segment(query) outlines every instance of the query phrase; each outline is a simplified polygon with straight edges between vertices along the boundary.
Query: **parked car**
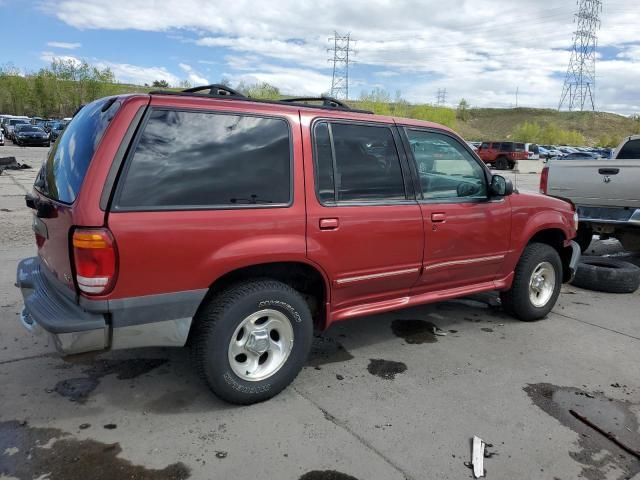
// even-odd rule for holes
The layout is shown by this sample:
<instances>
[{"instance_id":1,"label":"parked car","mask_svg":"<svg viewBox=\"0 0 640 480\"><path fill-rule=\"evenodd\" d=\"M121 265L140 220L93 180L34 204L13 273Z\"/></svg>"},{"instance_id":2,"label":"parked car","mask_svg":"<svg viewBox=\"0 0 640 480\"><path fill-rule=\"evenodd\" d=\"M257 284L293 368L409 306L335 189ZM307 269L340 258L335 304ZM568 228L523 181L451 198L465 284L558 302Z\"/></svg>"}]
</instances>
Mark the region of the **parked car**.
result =
<instances>
[{"instance_id":1,"label":"parked car","mask_svg":"<svg viewBox=\"0 0 640 480\"><path fill-rule=\"evenodd\" d=\"M13 143L20 146L43 146L50 147L50 136L43 128L29 124L20 124L15 126L13 137Z\"/></svg>"},{"instance_id":2,"label":"parked car","mask_svg":"<svg viewBox=\"0 0 640 480\"><path fill-rule=\"evenodd\" d=\"M510 181L492 173L457 134L442 125L417 120L385 117L352 109L337 100L321 98L322 105L308 105L312 100L257 101L243 96L224 86L207 86L180 92L156 92L101 99L82 107L52 148L26 201L33 210L38 256L20 261L16 279L26 302L20 318L27 328L48 330L62 353L154 346L191 346L197 369L214 393L231 403L249 404L270 398L291 383L307 360L314 329L324 330L335 322L484 291L500 290L504 309L525 322L544 317L556 303L562 282L570 280L580 253L574 241L577 217L571 203L541 195L514 191Z\"/></svg>"},{"instance_id":3,"label":"parked car","mask_svg":"<svg viewBox=\"0 0 640 480\"><path fill-rule=\"evenodd\" d=\"M4 146L5 144L4 134L1 130L0 132L0 146Z\"/></svg>"},{"instance_id":4,"label":"parked car","mask_svg":"<svg viewBox=\"0 0 640 480\"><path fill-rule=\"evenodd\" d=\"M528 154L528 159L531 160L539 160L540 158L539 146L537 144L531 143L525 143L524 146L525 150Z\"/></svg>"},{"instance_id":5,"label":"parked car","mask_svg":"<svg viewBox=\"0 0 640 480\"><path fill-rule=\"evenodd\" d=\"M478 155L486 164L491 165L500 170L513 169L518 160L528 160L528 153L525 149L525 143L507 142L483 142L478 149Z\"/></svg>"},{"instance_id":6,"label":"parked car","mask_svg":"<svg viewBox=\"0 0 640 480\"><path fill-rule=\"evenodd\" d=\"M5 134L8 139L14 140L14 129L16 125L30 125L30 120L23 118L17 118L13 117L15 118L10 118L5 121Z\"/></svg>"},{"instance_id":7,"label":"parked car","mask_svg":"<svg viewBox=\"0 0 640 480\"><path fill-rule=\"evenodd\" d=\"M61 135L64 130L66 126L66 122L51 122L49 126L50 130L50 136L52 141L55 141Z\"/></svg>"},{"instance_id":8,"label":"parked car","mask_svg":"<svg viewBox=\"0 0 640 480\"><path fill-rule=\"evenodd\" d=\"M586 158L569 162L559 161L552 161L543 169L540 187L542 193L572 201L577 207L579 222L577 240L583 252L587 249L594 233L604 238L611 237L619 239L624 248L630 251L640 251L640 196L638 196L638 186L640 182L640 135L627 137L618 147L614 159L600 159Z\"/></svg>"},{"instance_id":9,"label":"parked car","mask_svg":"<svg viewBox=\"0 0 640 480\"><path fill-rule=\"evenodd\" d=\"M600 158L600 156L596 154L588 152L584 152L580 151L578 152L570 153L566 155L561 159L566 160L581 160L596 159Z\"/></svg>"},{"instance_id":10,"label":"parked car","mask_svg":"<svg viewBox=\"0 0 640 480\"><path fill-rule=\"evenodd\" d=\"M547 159L555 157L560 157L565 155L557 146L553 145L545 145L541 146L546 150L548 155L551 157L547 157Z\"/></svg>"}]
</instances>

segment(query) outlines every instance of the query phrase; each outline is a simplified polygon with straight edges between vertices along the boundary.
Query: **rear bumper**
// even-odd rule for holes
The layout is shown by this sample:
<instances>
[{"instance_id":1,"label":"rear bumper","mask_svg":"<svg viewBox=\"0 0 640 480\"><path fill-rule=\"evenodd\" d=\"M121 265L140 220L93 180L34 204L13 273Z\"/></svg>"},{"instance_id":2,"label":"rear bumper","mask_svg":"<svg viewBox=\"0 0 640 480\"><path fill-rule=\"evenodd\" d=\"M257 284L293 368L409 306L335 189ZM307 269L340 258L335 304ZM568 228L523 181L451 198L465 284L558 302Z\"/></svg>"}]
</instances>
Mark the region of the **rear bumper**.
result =
<instances>
[{"instance_id":1,"label":"rear bumper","mask_svg":"<svg viewBox=\"0 0 640 480\"><path fill-rule=\"evenodd\" d=\"M598 207L582 206L578 205L577 209L580 222L600 224L608 224L633 227L640 227L640 209L613 207Z\"/></svg>"},{"instance_id":2,"label":"rear bumper","mask_svg":"<svg viewBox=\"0 0 640 480\"><path fill-rule=\"evenodd\" d=\"M65 286L59 287L45 274L37 257L23 259L18 265L17 272L16 286L21 290L24 301L24 307L20 316L23 325L30 331L36 333L44 332L52 336L58 351L65 355L105 349L109 344L109 330L103 314L86 312L71 297L59 290Z\"/></svg>"},{"instance_id":3,"label":"rear bumper","mask_svg":"<svg viewBox=\"0 0 640 480\"><path fill-rule=\"evenodd\" d=\"M54 278L38 257L23 259L18 265L16 285L22 292L24 303L21 320L26 329L35 333L44 332L51 335L59 352L65 355L97 350L151 347L184 346L188 337L193 317L206 294L207 289L107 300L95 300L82 297L78 300L76 295Z\"/></svg>"}]
</instances>

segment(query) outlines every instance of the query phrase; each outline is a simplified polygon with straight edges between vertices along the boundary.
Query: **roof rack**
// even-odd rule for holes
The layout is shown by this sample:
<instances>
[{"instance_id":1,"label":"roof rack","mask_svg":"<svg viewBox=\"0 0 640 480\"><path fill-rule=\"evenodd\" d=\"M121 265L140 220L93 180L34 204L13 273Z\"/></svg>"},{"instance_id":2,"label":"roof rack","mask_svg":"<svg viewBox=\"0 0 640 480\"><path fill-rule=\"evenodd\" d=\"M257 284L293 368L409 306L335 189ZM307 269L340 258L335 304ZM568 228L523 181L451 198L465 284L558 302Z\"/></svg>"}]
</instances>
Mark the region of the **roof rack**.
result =
<instances>
[{"instance_id":1,"label":"roof rack","mask_svg":"<svg viewBox=\"0 0 640 480\"><path fill-rule=\"evenodd\" d=\"M323 95L319 97L298 97L282 99L279 101L289 103L301 103L305 104L308 102L315 102L319 101L322 102L322 106L330 108L340 108L347 109L351 110L351 107L339 100L331 97Z\"/></svg>"},{"instance_id":2,"label":"roof rack","mask_svg":"<svg viewBox=\"0 0 640 480\"><path fill-rule=\"evenodd\" d=\"M187 96L205 96L217 98L224 97L229 100L249 101L254 102L272 104L276 104L297 105L312 108L327 109L372 114L372 111L354 109L345 103L337 99L328 96L312 97L300 97L288 98L277 100L265 100L248 97L237 91L227 86L219 84L210 84L212 85L198 86L179 91L159 90L148 92L152 94ZM323 102L319 105L315 105L307 102ZM209 93L199 93L207 91Z\"/></svg>"}]
</instances>

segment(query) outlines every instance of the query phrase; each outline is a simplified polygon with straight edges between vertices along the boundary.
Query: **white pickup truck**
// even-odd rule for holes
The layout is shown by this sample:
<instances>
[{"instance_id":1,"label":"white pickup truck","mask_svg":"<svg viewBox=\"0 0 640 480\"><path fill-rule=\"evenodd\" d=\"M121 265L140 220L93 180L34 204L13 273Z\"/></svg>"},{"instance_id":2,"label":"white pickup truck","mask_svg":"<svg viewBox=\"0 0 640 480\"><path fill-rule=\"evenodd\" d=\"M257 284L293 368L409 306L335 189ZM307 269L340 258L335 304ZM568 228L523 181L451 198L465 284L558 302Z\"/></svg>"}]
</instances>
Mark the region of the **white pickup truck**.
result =
<instances>
[{"instance_id":1,"label":"white pickup truck","mask_svg":"<svg viewBox=\"0 0 640 480\"><path fill-rule=\"evenodd\" d=\"M612 159L585 160L550 160L541 173L540 189L541 193L569 200L576 206L579 216L579 228L576 240L584 252L588 247L594 233L606 238L611 237L618 239L627 251L640 251L640 134L625 138L616 150Z\"/></svg>"}]
</instances>

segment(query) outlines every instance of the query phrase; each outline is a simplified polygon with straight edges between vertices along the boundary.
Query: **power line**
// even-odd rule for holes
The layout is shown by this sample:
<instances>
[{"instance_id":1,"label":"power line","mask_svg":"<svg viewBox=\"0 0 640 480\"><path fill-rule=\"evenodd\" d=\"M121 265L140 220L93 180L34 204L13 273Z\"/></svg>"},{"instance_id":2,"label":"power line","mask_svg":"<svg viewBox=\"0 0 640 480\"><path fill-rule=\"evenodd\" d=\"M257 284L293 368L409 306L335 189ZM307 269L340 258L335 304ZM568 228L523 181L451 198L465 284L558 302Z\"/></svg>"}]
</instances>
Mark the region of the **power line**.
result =
<instances>
[{"instance_id":1,"label":"power line","mask_svg":"<svg viewBox=\"0 0 640 480\"><path fill-rule=\"evenodd\" d=\"M442 106L446 105L446 96L447 92L446 88L442 89L438 89L437 96L437 104L438 106Z\"/></svg>"},{"instance_id":2,"label":"power line","mask_svg":"<svg viewBox=\"0 0 640 480\"><path fill-rule=\"evenodd\" d=\"M577 21L577 27L573 37L573 46L558 109L566 105L569 111L574 110L584 111L586 103L593 112L595 108L595 67L597 40L597 32L600 27L599 15L602 10L602 0L578 0L579 10L575 17Z\"/></svg>"},{"instance_id":3,"label":"power line","mask_svg":"<svg viewBox=\"0 0 640 480\"><path fill-rule=\"evenodd\" d=\"M334 45L326 50L333 54L333 58L329 58L328 61L333 63L333 69L331 91L331 96L340 99L349 99L349 64L354 62L350 58L350 54L356 54L351 48L352 40L349 33L343 36L339 35L336 31L333 36L328 41Z\"/></svg>"}]
</instances>

